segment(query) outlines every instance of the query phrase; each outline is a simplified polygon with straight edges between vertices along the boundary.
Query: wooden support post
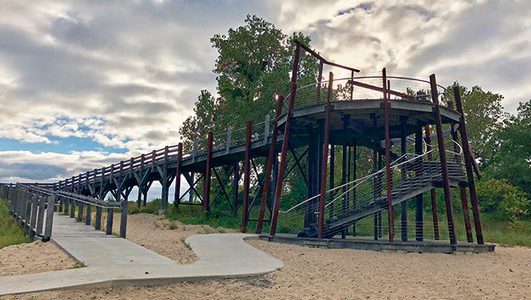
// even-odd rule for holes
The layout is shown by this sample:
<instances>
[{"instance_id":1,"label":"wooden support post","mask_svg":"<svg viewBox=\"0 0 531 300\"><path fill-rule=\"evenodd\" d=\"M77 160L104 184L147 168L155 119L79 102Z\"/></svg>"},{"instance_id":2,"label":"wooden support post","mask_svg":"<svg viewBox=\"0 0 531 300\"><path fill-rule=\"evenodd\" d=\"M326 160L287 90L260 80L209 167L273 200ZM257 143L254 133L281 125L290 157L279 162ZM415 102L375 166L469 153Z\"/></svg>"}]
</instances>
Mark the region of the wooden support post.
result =
<instances>
[{"instance_id":1,"label":"wooden support post","mask_svg":"<svg viewBox=\"0 0 531 300\"><path fill-rule=\"evenodd\" d=\"M206 212L210 212L210 194L211 172L211 164L212 154L213 138L213 134L210 130L208 133L207 139L206 158L205 174L204 178L203 197L203 210Z\"/></svg>"},{"instance_id":2,"label":"wooden support post","mask_svg":"<svg viewBox=\"0 0 531 300\"><path fill-rule=\"evenodd\" d=\"M113 219L114 209L113 207L109 207L107 208L106 225L106 229L105 231L107 235L111 235L112 234L113 226Z\"/></svg>"},{"instance_id":3,"label":"wooden support post","mask_svg":"<svg viewBox=\"0 0 531 300\"><path fill-rule=\"evenodd\" d=\"M436 119L436 128L439 154L440 158L442 175L442 182L445 200L446 211L448 226L448 230L449 234L450 242L453 245L457 244L455 233L454 223L453 218L453 212L451 194L450 190L448 170L447 165L446 150L444 142L444 135L442 125L442 117L441 117L437 87L435 75L433 73L430 77L430 81L431 93L434 106L433 107Z\"/></svg>"},{"instance_id":4,"label":"wooden support post","mask_svg":"<svg viewBox=\"0 0 531 300\"><path fill-rule=\"evenodd\" d=\"M70 201L70 218L75 218L75 210L76 202L78 202L72 199L68 200Z\"/></svg>"},{"instance_id":5,"label":"wooden support post","mask_svg":"<svg viewBox=\"0 0 531 300\"><path fill-rule=\"evenodd\" d=\"M459 128L465 160L465 167L467 174L469 186L470 200L471 198L473 216L476 235L476 239L478 244L484 244L481 224L480 219L478 203L476 192L474 176L472 168L473 162L472 153L470 148L469 143L465 119L461 98L458 87L455 85L453 89L454 93L454 98L456 102L457 111L460 113L460 124Z\"/></svg>"},{"instance_id":6,"label":"wooden support post","mask_svg":"<svg viewBox=\"0 0 531 300\"><path fill-rule=\"evenodd\" d=\"M182 171L181 170L183 151L183 145L184 144L180 143L178 145L178 149L176 165L175 185L174 206L174 211L176 211L180 202L180 197L181 179L181 175Z\"/></svg>"},{"instance_id":7,"label":"wooden support post","mask_svg":"<svg viewBox=\"0 0 531 300\"><path fill-rule=\"evenodd\" d=\"M433 226L434 234L434 238L435 240L439 240L440 238L438 222L438 215L437 208L436 193L435 188L431 188L430 192L432 212ZM431 153L432 148L431 139L431 134L429 125L428 125L424 127L426 145L427 157L428 161L433 159L432 151Z\"/></svg>"},{"instance_id":8,"label":"wooden support post","mask_svg":"<svg viewBox=\"0 0 531 300\"><path fill-rule=\"evenodd\" d=\"M415 197L415 229L416 241L423 241L423 194L421 193ZM422 132L422 128L419 124L415 130L415 154L419 156L423 155ZM416 172L415 176L422 176L422 159L418 162L420 170Z\"/></svg>"},{"instance_id":9,"label":"wooden support post","mask_svg":"<svg viewBox=\"0 0 531 300\"><path fill-rule=\"evenodd\" d=\"M263 227L263 220L265 215L265 211L267 204L267 198L269 194L270 185L271 181L271 174L273 165L276 159L277 153L275 149L278 137L278 133L279 129L277 123L278 125L278 119L282 112L283 100L283 96L277 96L277 107L271 143L269 149L264 179L264 187L262 192L260 208L256 233L261 235Z\"/></svg>"},{"instance_id":10,"label":"wooden support post","mask_svg":"<svg viewBox=\"0 0 531 300\"><path fill-rule=\"evenodd\" d=\"M321 173L321 180L319 208L318 231L318 238L323 238L324 228L324 211L326 199L326 193L327 171L328 162L329 146L329 133L330 119L331 101L333 90L333 74L331 71L329 74L329 79L327 101L325 113L324 135L323 150Z\"/></svg>"},{"instance_id":11,"label":"wooden support post","mask_svg":"<svg viewBox=\"0 0 531 300\"><path fill-rule=\"evenodd\" d=\"M390 136L389 114L390 104L388 100L386 71L385 67L382 71L383 88L384 106L384 116L385 138L385 148L386 170L386 176L387 198L388 207L389 233L389 242L392 243L394 238L394 222L392 200L392 184L390 162L390 149L391 145Z\"/></svg>"},{"instance_id":12,"label":"wooden support post","mask_svg":"<svg viewBox=\"0 0 531 300\"><path fill-rule=\"evenodd\" d=\"M287 162L287 153L289 145L291 120L291 113L293 109L296 97L297 83L297 77L299 66L301 44L297 44L295 51L294 62L291 77L290 98L288 106L286 121L284 128L283 140L280 161L279 171L277 184L275 188L275 198L274 203L272 221L271 219L270 235L273 236L276 234L276 229L283 185L284 175Z\"/></svg>"},{"instance_id":13,"label":"wooden support post","mask_svg":"<svg viewBox=\"0 0 531 300\"><path fill-rule=\"evenodd\" d=\"M122 207L121 205L121 210L120 229L120 237L122 238L126 238L127 222L127 221L128 202L126 198L121 201Z\"/></svg>"},{"instance_id":14,"label":"wooden support post","mask_svg":"<svg viewBox=\"0 0 531 300\"><path fill-rule=\"evenodd\" d=\"M246 232L248 217L249 194L250 176L251 169L250 168L251 143L252 131L252 120L247 122L246 130L245 155L243 167L244 169L244 184L242 212L242 220L240 230L242 232Z\"/></svg>"},{"instance_id":15,"label":"wooden support post","mask_svg":"<svg viewBox=\"0 0 531 300\"><path fill-rule=\"evenodd\" d=\"M402 241L408 241L408 231L407 208L407 200L401 202L401 237ZM407 151L407 131L406 133L407 119L405 118L401 118L400 121L401 145L401 155L405 155ZM402 180L406 180L405 166L402 170L401 175Z\"/></svg>"}]
</instances>

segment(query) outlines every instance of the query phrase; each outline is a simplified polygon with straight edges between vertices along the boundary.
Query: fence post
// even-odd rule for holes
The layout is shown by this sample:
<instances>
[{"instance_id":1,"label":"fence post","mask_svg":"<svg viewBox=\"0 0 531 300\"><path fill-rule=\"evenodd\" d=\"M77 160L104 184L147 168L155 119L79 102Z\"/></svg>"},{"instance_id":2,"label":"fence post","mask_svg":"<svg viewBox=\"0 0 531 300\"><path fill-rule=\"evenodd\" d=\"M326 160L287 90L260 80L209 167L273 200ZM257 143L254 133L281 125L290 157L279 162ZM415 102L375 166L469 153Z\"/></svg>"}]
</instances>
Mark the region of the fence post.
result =
<instances>
[{"instance_id":1,"label":"fence post","mask_svg":"<svg viewBox=\"0 0 531 300\"><path fill-rule=\"evenodd\" d=\"M37 223L36 234L38 235L42 235L43 233L43 226L45 210L45 202L42 195L37 197L38 205Z\"/></svg>"},{"instance_id":2,"label":"fence post","mask_svg":"<svg viewBox=\"0 0 531 300\"><path fill-rule=\"evenodd\" d=\"M44 242L49 241L52 234L53 219L54 213L54 207L56 196L57 195L51 195L47 197L46 214L46 222L43 240Z\"/></svg>"},{"instance_id":3,"label":"fence post","mask_svg":"<svg viewBox=\"0 0 531 300\"><path fill-rule=\"evenodd\" d=\"M31 214L30 229L29 234L32 239L34 238L35 234L35 229L37 218L37 195L32 195L31 200L31 205L32 203L31 210Z\"/></svg>"},{"instance_id":4,"label":"fence post","mask_svg":"<svg viewBox=\"0 0 531 300\"><path fill-rule=\"evenodd\" d=\"M101 203L97 203L99 204L96 207L95 224L95 228L96 230L100 230L101 228L102 210Z\"/></svg>"}]
</instances>

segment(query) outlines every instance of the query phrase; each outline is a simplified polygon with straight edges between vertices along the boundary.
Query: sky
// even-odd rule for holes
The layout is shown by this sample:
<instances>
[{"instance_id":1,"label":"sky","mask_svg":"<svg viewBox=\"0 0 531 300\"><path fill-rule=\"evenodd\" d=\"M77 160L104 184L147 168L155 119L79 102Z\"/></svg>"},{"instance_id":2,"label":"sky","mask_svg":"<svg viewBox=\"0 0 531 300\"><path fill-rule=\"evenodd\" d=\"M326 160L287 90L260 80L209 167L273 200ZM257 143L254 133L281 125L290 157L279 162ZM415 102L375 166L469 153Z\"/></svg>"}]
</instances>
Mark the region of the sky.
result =
<instances>
[{"instance_id":1,"label":"sky","mask_svg":"<svg viewBox=\"0 0 531 300\"><path fill-rule=\"evenodd\" d=\"M262 1L211 0L203 1L11 1L1 0L0 34L0 182L35 181L51 182L179 142L178 126L192 113L193 104L202 88L215 92L216 82L212 71L217 54L210 44L210 37L241 25L247 14L254 14L267 20L287 34L300 31L312 37L312 47L330 60L362 69L362 75L376 75L386 66L388 74L426 78L432 73L437 74L438 82L447 86L456 80L468 87L476 85L504 96L503 105L508 112L515 112L518 102L531 99L531 0L411 1L290 1L284 0ZM156 185L150 195L156 196L160 189Z\"/></svg>"}]
</instances>

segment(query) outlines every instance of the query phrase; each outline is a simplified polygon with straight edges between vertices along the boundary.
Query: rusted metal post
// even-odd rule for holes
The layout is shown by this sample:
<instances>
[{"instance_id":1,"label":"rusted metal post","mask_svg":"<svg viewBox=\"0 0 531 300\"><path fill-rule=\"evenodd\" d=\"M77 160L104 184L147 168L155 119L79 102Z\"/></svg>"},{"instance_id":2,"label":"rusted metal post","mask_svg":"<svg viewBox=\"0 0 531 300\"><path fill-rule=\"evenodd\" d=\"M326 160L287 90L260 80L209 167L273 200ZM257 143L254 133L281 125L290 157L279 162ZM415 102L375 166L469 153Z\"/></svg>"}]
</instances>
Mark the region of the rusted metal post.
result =
<instances>
[{"instance_id":1,"label":"rusted metal post","mask_svg":"<svg viewBox=\"0 0 531 300\"><path fill-rule=\"evenodd\" d=\"M423 193L417 195L415 199L415 233L417 241L423 241L423 203L424 205L423 197ZM423 151L422 146L422 127L418 124L415 130L415 155L421 156ZM418 163L419 169L420 170L416 172L415 176L422 176L422 159L421 157Z\"/></svg>"},{"instance_id":2,"label":"rusted metal post","mask_svg":"<svg viewBox=\"0 0 531 300\"><path fill-rule=\"evenodd\" d=\"M211 164L212 154L213 138L213 134L210 130L208 133L207 141L206 156L206 161L204 181L203 196L203 210L206 212L210 212L210 194L211 172Z\"/></svg>"},{"instance_id":3,"label":"rusted metal post","mask_svg":"<svg viewBox=\"0 0 531 300\"><path fill-rule=\"evenodd\" d=\"M333 90L333 73L330 71L329 76L328 93L325 114L324 134L323 151L322 163L321 172L321 180L320 195L319 208L318 231L318 238L323 238L324 226L324 211L326 199L326 193L327 171L328 162L329 146L329 133L330 119L331 101Z\"/></svg>"},{"instance_id":4,"label":"rusted metal post","mask_svg":"<svg viewBox=\"0 0 531 300\"><path fill-rule=\"evenodd\" d=\"M242 233L246 231L248 220L249 191L250 179L250 174L251 170L250 166L251 152L252 123L252 121L248 121L246 127L245 155L243 167L244 169L244 184L242 212L242 220L240 230Z\"/></svg>"},{"instance_id":5,"label":"rusted metal post","mask_svg":"<svg viewBox=\"0 0 531 300\"><path fill-rule=\"evenodd\" d=\"M335 148L333 144L330 144L330 162L329 183L329 189L333 189L335 185L334 183L335 175L334 177L335 167ZM329 206L329 219L332 219L334 215L334 203L332 202ZM335 192L331 192L331 198L333 199Z\"/></svg>"},{"instance_id":6,"label":"rusted metal post","mask_svg":"<svg viewBox=\"0 0 531 300\"><path fill-rule=\"evenodd\" d=\"M402 241L408 241L408 231L407 208L407 200L401 202L401 237ZM401 147L401 155L405 155L407 151L407 134L406 130L407 124L407 118L402 118L401 116L400 121ZM406 180L406 171L405 166L402 169L401 176L402 180Z\"/></svg>"},{"instance_id":7,"label":"rusted metal post","mask_svg":"<svg viewBox=\"0 0 531 300\"><path fill-rule=\"evenodd\" d=\"M294 106L296 96L297 84L297 76L299 65L301 44L297 44L295 51L294 62L291 77L290 98L286 118L286 122L284 128L283 140L280 161L279 171L277 184L275 188L275 195L273 212L270 230L270 235L273 236L276 234L276 228L278 216L279 206L281 199L281 195L282 193L284 176L287 162L287 153L289 145L291 118L291 113Z\"/></svg>"},{"instance_id":8,"label":"rusted metal post","mask_svg":"<svg viewBox=\"0 0 531 300\"><path fill-rule=\"evenodd\" d=\"M178 144L178 149L176 161L176 171L175 184L174 205L174 209L175 211L178 207L180 200L181 177L181 168L182 162L183 148L183 144L182 142Z\"/></svg>"},{"instance_id":9,"label":"rusted metal post","mask_svg":"<svg viewBox=\"0 0 531 300\"><path fill-rule=\"evenodd\" d=\"M379 163L378 146L379 141L377 140L376 134L373 141L372 150L372 172L374 173L378 171L379 168L378 161ZM381 194L381 181L380 174L373 176L373 199L377 199ZM379 236L379 216L378 212L373 214L373 236L374 240L378 240ZM373 131L376 132L377 130L377 120L375 114L371 114L373 121Z\"/></svg>"},{"instance_id":10,"label":"rusted metal post","mask_svg":"<svg viewBox=\"0 0 531 300\"><path fill-rule=\"evenodd\" d=\"M461 205L462 203L462 208L465 225L465 229L467 238L467 242L472 243L473 239L472 231L470 219L469 208L466 189L461 183L459 186ZM456 130L454 130L453 122L450 129L453 142L454 142L455 162L460 169L462 163L460 155L458 154L460 150L458 145L459 141ZM448 100L448 106L450 109L454 109L453 102Z\"/></svg>"},{"instance_id":11,"label":"rusted metal post","mask_svg":"<svg viewBox=\"0 0 531 300\"><path fill-rule=\"evenodd\" d=\"M430 77L431 95L434 106L433 107L436 119L436 128L439 154L440 158L442 175L442 182L445 200L446 212L448 225L448 229L450 242L453 246L457 243L454 226L452 202L450 188L446 154L446 149L444 143L444 135L442 125L442 119L440 111L439 101L436 81L435 74L431 74Z\"/></svg>"},{"instance_id":12,"label":"rusted metal post","mask_svg":"<svg viewBox=\"0 0 531 300\"><path fill-rule=\"evenodd\" d=\"M357 178L357 142L355 141L353 147L352 145L353 151L352 156L353 160L352 167L353 167L352 176L354 182ZM355 186L355 184L353 184L352 197L353 195L353 209L357 209L357 194ZM353 224L353 228L352 235L356 237L356 223Z\"/></svg>"},{"instance_id":13,"label":"rusted metal post","mask_svg":"<svg viewBox=\"0 0 531 300\"><path fill-rule=\"evenodd\" d=\"M347 154L348 148L345 144L342 147L342 165L341 176L342 194L342 198L341 209L342 213L345 213L346 209L347 202L347 198L346 194L347 188L345 185L347 182ZM343 228L341 236L343 240L344 239L345 239L347 234L347 230Z\"/></svg>"},{"instance_id":14,"label":"rusted metal post","mask_svg":"<svg viewBox=\"0 0 531 300\"><path fill-rule=\"evenodd\" d=\"M392 243L394 238L394 222L392 200L392 190L391 183L392 185L390 162L390 149L391 145L390 140L390 133L389 114L390 104L388 100L387 85L386 69L383 67L382 74L383 85L384 107L384 116L385 138L385 148L386 170L386 179L387 197L388 209L389 231L389 242Z\"/></svg>"},{"instance_id":15,"label":"rusted metal post","mask_svg":"<svg viewBox=\"0 0 531 300\"><path fill-rule=\"evenodd\" d=\"M272 138L267 160L264 181L264 187L262 192L260 209L259 214L257 227L256 232L258 234L262 233L263 225L263 220L265 215L265 211L267 203L267 198L269 194L269 190L271 181L271 177L272 167L276 158L276 152L275 148L278 137L278 120L282 112L283 98L282 96L278 96L277 103L277 107L275 119L275 124L273 130Z\"/></svg>"},{"instance_id":16,"label":"rusted metal post","mask_svg":"<svg viewBox=\"0 0 531 300\"><path fill-rule=\"evenodd\" d=\"M435 188L431 188L430 192L432 212L433 225L434 235L434 239L436 240L440 240L438 221L437 203L436 198L436 193ZM431 138L431 134L429 125L426 125L424 128L427 155L427 159L431 161L433 158L431 150L432 150Z\"/></svg>"},{"instance_id":17,"label":"rusted metal post","mask_svg":"<svg viewBox=\"0 0 531 300\"><path fill-rule=\"evenodd\" d=\"M469 143L462 102L458 87L454 87L454 98L456 102L457 111L460 113L460 124L459 128L465 160L465 167L467 174L469 186L470 197L472 205L472 210L474 219L474 223L476 234L477 244L484 244L478 204L476 192L474 176L472 168L473 160Z\"/></svg>"}]
</instances>

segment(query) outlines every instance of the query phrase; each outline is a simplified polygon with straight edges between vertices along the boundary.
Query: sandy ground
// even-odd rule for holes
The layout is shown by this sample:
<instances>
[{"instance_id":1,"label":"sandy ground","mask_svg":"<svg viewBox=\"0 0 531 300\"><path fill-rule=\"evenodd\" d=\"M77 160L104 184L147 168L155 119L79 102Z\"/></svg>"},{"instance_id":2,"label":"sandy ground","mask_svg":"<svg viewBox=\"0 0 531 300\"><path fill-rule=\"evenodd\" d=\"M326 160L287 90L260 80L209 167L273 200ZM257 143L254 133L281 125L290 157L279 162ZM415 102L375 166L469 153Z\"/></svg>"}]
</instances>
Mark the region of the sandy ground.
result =
<instances>
[{"instance_id":1,"label":"sandy ground","mask_svg":"<svg viewBox=\"0 0 531 300\"><path fill-rule=\"evenodd\" d=\"M187 237L198 234L221 233L230 231L219 227L215 229L206 225L185 225L176 221L172 222L174 226L170 226L170 222L163 216L158 216L147 214L135 214L128 216L127 231L127 239L128 239L142 246L169 258L174 260L180 264L186 264L195 262L197 258L184 242ZM113 228L113 232L119 232L119 214L116 214L114 219Z\"/></svg>"},{"instance_id":2,"label":"sandy ground","mask_svg":"<svg viewBox=\"0 0 531 300\"><path fill-rule=\"evenodd\" d=\"M71 257L61 250L58 246L51 242L45 243L38 241L10 246L0 249L0 276L20 275L60 270L74 267L77 263Z\"/></svg>"},{"instance_id":3,"label":"sandy ground","mask_svg":"<svg viewBox=\"0 0 531 300\"><path fill-rule=\"evenodd\" d=\"M497 247L496 253L468 255L393 253L351 250L330 250L278 244L255 240L248 243L282 260L286 266L282 270L259 277L177 284L153 287L125 287L110 289L70 290L46 292L17 296L16 299L54 299L58 298L79 299L271 299L463 299L531 299L531 248L511 248ZM215 231L207 226L194 226L177 224L177 229L170 230L167 221L151 215L132 215L128 224L128 236L132 240L180 262L191 262L196 258L182 242L186 236L203 231L205 233Z\"/></svg>"}]
</instances>

